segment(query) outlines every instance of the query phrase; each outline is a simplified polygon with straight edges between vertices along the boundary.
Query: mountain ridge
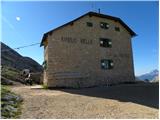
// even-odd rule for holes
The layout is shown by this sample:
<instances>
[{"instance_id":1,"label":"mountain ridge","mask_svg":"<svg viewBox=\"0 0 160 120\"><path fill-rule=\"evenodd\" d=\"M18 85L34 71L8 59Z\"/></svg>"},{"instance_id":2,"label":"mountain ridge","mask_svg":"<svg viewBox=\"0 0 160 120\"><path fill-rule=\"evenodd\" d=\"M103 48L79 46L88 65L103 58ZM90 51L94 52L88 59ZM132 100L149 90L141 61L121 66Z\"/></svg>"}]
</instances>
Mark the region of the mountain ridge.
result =
<instances>
[{"instance_id":1,"label":"mountain ridge","mask_svg":"<svg viewBox=\"0 0 160 120\"><path fill-rule=\"evenodd\" d=\"M141 80L146 80L146 79L150 81L151 81L158 77L159 73L160 72L156 69L155 69L150 72L143 74L137 77Z\"/></svg>"},{"instance_id":2,"label":"mountain ridge","mask_svg":"<svg viewBox=\"0 0 160 120\"><path fill-rule=\"evenodd\" d=\"M2 42L0 42L1 46L1 64L2 66L6 66L18 69L18 70L29 69L33 72L42 72L43 69L41 65L37 62L36 61L29 57L20 55L20 54L8 46Z\"/></svg>"}]
</instances>

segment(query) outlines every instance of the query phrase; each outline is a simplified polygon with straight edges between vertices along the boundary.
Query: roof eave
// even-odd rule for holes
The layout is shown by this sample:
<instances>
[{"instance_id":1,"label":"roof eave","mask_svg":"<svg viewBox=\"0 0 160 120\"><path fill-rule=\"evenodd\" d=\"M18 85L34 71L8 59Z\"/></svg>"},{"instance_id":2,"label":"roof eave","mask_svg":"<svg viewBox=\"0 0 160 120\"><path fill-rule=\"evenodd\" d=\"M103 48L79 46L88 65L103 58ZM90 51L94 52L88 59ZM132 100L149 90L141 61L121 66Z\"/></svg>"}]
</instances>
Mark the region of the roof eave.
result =
<instances>
[{"instance_id":1,"label":"roof eave","mask_svg":"<svg viewBox=\"0 0 160 120\"><path fill-rule=\"evenodd\" d=\"M43 36L42 40L40 44L40 48L41 47L45 44L42 43L44 42L46 38L48 33L45 33Z\"/></svg>"},{"instance_id":2,"label":"roof eave","mask_svg":"<svg viewBox=\"0 0 160 120\"><path fill-rule=\"evenodd\" d=\"M133 30L120 19L120 18L112 16L101 14L93 12L89 12L85 14L67 23L63 25L61 25L61 26L51 30L43 35L42 41L41 42L40 47L43 46L43 42L44 42L48 34L52 34L52 32L65 26L73 23L74 22L87 15L95 16L107 18L121 22L119 23L122 24L127 30L131 35L131 37L135 37L138 35L133 31L131 31Z\"/></svg>"}]
</instances>

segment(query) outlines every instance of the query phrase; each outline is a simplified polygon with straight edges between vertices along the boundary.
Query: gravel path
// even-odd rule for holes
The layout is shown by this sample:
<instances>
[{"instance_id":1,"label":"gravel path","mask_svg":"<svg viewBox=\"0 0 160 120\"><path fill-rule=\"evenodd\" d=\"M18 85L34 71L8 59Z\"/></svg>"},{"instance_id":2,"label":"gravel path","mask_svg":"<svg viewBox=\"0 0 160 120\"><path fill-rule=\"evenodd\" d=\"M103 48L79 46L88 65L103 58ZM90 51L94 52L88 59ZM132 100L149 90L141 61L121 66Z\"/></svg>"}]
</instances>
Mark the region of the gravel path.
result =
<instances>
[{"instance_id":1,"label":"gravel path","mask_svg":"<svg viewBox=\"0 0 160 120\"><path fill-rule=\"evenodd\" d=\"M154 107L150 102L151 101L146 102L144 101L144 105L139 103L143 101L137 101L133 99L135 99L133 96L137 97L134 94L130 96L126 95L124 91L132 90L128 88L124 86L117 86L119 87L113 86L108 88L106 87L93 88L79 89L78 90L72 89L58 89L50 90L42 89L40 85L30 86L19 85L17 86L12 86L11 89L14 92L21 95L24 99L24 101L22 107L22 113L21 118L25 119L26 118L36 119L45 118L45 119L52 118L75 118L73 119L80 118L134 118L158 118L158 108ZM126 90L123 91L119 90L121 87ZM121 95L121 100L119 96L118 98L114 97L119 95ZM124 99L125 97L126 97L131 99ZM144 97L144 95L140 95L139 97L142 96ZM121 93L121 92L123 92L122 96ZM115 96L112 95L114 94Z\"/></svg>"}]
</instances>

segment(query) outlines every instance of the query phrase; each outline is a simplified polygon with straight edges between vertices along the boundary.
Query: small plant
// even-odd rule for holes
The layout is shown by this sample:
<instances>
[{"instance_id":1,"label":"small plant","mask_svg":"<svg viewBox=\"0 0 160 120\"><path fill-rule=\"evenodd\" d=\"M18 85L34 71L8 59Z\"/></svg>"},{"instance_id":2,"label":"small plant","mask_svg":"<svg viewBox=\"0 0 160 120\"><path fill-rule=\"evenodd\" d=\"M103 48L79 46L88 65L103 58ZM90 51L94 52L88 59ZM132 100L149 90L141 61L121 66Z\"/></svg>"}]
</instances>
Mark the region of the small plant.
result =
<instances>
[{"instance_id":1,"label":"small plant","mask_svg":"<svg viewBox=\"0 0 160 120\"><path fill-rule=\"evenodd\" d=\"M1 85L1 96L2 98L5 94L10 92L9 89L6 85Z\"/></svg>"},{"instance_id":2,"label":"small plant","mask_svg":"<svg viewBox=\"0 0 160 120\"><path fill-rule=\"evenodd\" d=\"M77 80L77 85L73 87L79 89L81 86L80 82L78 81Z\"/></svg>"},{"instance_id":3,"label":"small plant","mask_svg":"<svg viewBox=\"0 0 160 120\"><path fill-rule=\"evenodd\" d=\"M45 89L48 89L48 86L44 84L41 86Z\"/></svg>"}]
</instances>

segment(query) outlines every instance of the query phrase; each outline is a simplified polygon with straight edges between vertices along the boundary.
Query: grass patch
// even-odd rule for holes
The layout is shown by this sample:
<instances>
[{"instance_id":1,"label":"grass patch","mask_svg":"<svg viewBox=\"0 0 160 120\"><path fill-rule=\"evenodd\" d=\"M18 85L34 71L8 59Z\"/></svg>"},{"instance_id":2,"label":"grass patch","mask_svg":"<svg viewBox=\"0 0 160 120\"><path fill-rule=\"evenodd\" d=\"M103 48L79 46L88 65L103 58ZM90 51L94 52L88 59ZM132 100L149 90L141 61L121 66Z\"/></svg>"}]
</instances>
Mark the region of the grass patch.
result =
<instances>
[{"instance_id":1,"label":"grass patch","mask_svg":"<svg viewBox=\"0 0 160 120\"><path fill-rule=\"evenodd\" d=\"M44 84L42 86L43 89L48 89L48 86Z\"/></svg>"},{"instance_id":2,"label":"grass patch","mask_svg":"<svg viewBox=\"0 0 160 120\"><path fill-rule=\"evenodd\" d=\"M5 86L6 85L1 85L1 97L3 97L6 93L10 92L9 87Z\"/></svg>"},{"instance_id":3,"label":"grass patch","mask_svg":"<svg viewBox=\"0 0 160 120\"><path fill-rule=\"evenodd\" d=\"M17 69L5 66L2 68L2 72L1 75L8 79L15 80L19 77L20 70L19 72Z\"/></svg>"}]
</instances>

